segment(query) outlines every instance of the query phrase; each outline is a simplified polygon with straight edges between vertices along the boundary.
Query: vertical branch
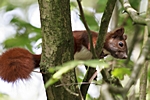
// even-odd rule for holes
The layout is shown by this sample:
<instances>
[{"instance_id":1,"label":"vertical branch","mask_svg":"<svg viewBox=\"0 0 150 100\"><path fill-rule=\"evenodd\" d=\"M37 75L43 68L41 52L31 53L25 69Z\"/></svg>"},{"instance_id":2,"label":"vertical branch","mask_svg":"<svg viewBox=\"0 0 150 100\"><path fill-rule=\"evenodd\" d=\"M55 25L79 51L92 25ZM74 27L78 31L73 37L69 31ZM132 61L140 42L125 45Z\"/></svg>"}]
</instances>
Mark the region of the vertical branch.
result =
<instances>
[{"instance_id":1,"label":"vertical branch","mask_svg":"<svg viewBox=\"0 0 150 100\"><path fill-rule=\"evenodd\" d=\"M131 49L129 51L127 61L126 59L125 64L128 64L130 60L130 58L134 49L135 45L137 41L138 34L140 33L140 26L138 25L133 26L135 27L135 29L133 37L131 41L129 49Z\"/></svg>"},{"instance_id":2,"label":"vertical branch","mask_svg":"<svg viewBox=\"0 0 150 100\"><path fill-rule=\"evenodd\" d=\"M141 54L139 58L135 64L131 75L130 78L130 80L128 82L125 86L126 92L128 92L131 86L135 83L136 83L138 77L141 70L142 66L144 63L147 55L149 54L150 48L149 43L150 45L150 38L148 38L148 39L142 50Z\"/></svg>"},{"instance_id":3,"label":"vertical branch","mask_svg":"<svg viewBox=\"0 0 150 100\"><path fill-rule=\"evenodd\" d=\"M143 44L143 48L141 54L138 59L134 66L132 73L130 77L130 79L126 85L125 84L126 93L127 93L132 85L136 82L139 75L139 73L141 70L143 64L144 64L146 57L148 54L150 50L150 45L149 47L150 41L150 28L148 28L148 35L149 33L148 37L149 36L144 45ZM138 12L132 8L128 0L120 0L120 1L122 4L125 10L129 15L133 21L134 23L144 25L148 25L146 26L150 27L150 20L149 18L145 18L145 19L139 16Z\"/></svg>"},{"instance_id":4,"label":"vertical branch","mask_svg":"<svg viewBox=\"0 0 150 100\"><path fill-rule=\"evenodd\" d=\"M150 52L150 44L149 46L150 42L150 28L148 28L148 38L144 44L142 50L141 54L135 64L133 70L131 74L130 79L127 83L124 88L120 88L120 89L118 87L115 89L114 90L118 89L120 90L116 90L118 91L116 92L123 91L119 93L125 92L123 94L123 98L125 98L124 94L125 95L127 95L128 92L132 85L135 84L138 78L140 71L141 73L141 68L142 68L145 62L147 56ZM145 18L143 18L138 15L137 11L132 8L129 3L128 0L120 0L122 3L126 11L129 15L133 21L134 23L143 25L147 25L147 27L150 27L150 19L148 17L144 19ZM147 70L146 68L145 71ZM144 87L145 89L145 86Z\"/></svg>"},{"instance_id":5,"label":"vertical branch","mask_svg":"<svg viewBox=\"0 0 150 100\"><path fill-rule=\"evenodd\" d=\"M101 22L99 33L96 45L95 50L96 50L96 54L99 56L101 54L105 39L105 36L107 32L108 27L112 14L115 7L116 1L118 0L108 0L104 13L102 17Z\"/></svg>"},{"instance_id":6,"label":"vertical branch","mask_svg":"<svg viewBox=\"0 0 150 100\"><path fill-rule=\"evenodd\" d=\"M93 58L96 58L95 50L94 49L92 39L92 35L90 30L86 22L86 21L83 10L80 0L77 0L77 1L79 8L81 18L84 25L87 31L89 40L90 42L90 49L93 55Z\"/></svg>"},{"instance_id":7,"label":"vertical branch","mask_svg":"<svg viewBox=\"0 0 150 100\"><path fill-rule=\"evenodd\" d=\"M139 94L139 100L146 100L147 91L146 87L147 89L147 82L148 68L149 62L147 61L146 60L142 70L140 80L140 87L139 91L140 89ZM144 45L148 38L148 28L149 27L145 26L144 32L145 30L144 34L143 38L144 37L143 43ZM150 6L148 6L146 17L149 17L150 12L149 14L148 9L150 10ZM150 5L150 0L149 1L148 5L149 3ZM146 5L142 5L140 6L144 6Z\"/></svg>"},{"instance_id":8,"label":"vertical branch","mask_svg":"<svg viewBox=\"0 0 150 100\"><path fill-rule=\"evenodd\" d=\"M40 65L40 69L46 71L50 67L60 65L65 62L69 61L73 59L73 37L71 27L70 5L70 0L38 0L39 5L40 15L42 35L42 55ZM74 83L75 81L75 74L72 69L71 71L67 73L62 76L62 81L59 81L56 83L50 86L46 89L47 96L47 100L77 100L78 97L70 93L63 87L55 87L55 85L59 85L63 80L63 83L67 84L70 83ZM48 81L51 76L51 74L49 73L47 73L43 75L43 79L45 83ZM67 86L68 89L74 92L78 91L75 85L70 85L72 86Z\"/></svg>"},{"instance_id":9,"label":"vertical branch","mask_svg":"<svg viewBox=\"0 0 150 100\"><path fill-rule=\"evenodd\" d=\"M101 28L100 33L102 33L98 36L98 40L96 44L97 48L96 46L96 53L95 55L94 49L92 43L93 45L92 41L92 37L90 32L90 28L89 30L87 23L86 25L86 22L83 11L80 1L81 0L77 0L79 7L80 12L83 23L84 24L89 36L90 44L91 51L94 55L93 54L93 58L96 58L96 56L99 56L101 52L99 51L102 51L104 40L105 34L107 33L107 29L108 27L109 21L113 12L114 6L115 8L116 0L108 0L104 13L102 19ZM88 82L91 77L95 72L95 69L91 68L88 69L90 70L88 70L86 75L88 75L84 78L83 82ZM90 84L85 84L87 85L82 84L81 86L81 90L84 100L86 97L87 91L89 87Z\"/></svg>"},{"instance_id":10,"label":"vertical branch","mask_svg":"<svg viewBox=\"0 0 150 100\"><path fill-rule=\"evenodd\" d=\"M143 69L141 73L140 86L140 88L139 91L140 89L139 100L146 100L146 94L147 80L147 75L148 71L147 73L148 64L149 64L147 60L145 64L143 67Z\"/></svg>"},{"instance_id":11,"label":"vertical branch","mask_svg":"<svg viewBox=\"0 0 150 100\"><path fill-rule=\"evenodd\" d=\"M95 50L93 46L92 37L91 31L90 30L86 22L86 20L84 16L84 14L80 0L77 0L77 1L79 8L81 18L84 25L87 31L89 40L90 42L90 49L93 55L94 60L96 57L97 59L97 55L95 54ZM95 71L95 69L91 68L90 67L87 71L87 72L83 80L83 82L88 82L94 73ZM81 90L80 88L83 97L85 100L87 92L90 84L82 84L81 86Z\"/></svg>"}]
</instances>

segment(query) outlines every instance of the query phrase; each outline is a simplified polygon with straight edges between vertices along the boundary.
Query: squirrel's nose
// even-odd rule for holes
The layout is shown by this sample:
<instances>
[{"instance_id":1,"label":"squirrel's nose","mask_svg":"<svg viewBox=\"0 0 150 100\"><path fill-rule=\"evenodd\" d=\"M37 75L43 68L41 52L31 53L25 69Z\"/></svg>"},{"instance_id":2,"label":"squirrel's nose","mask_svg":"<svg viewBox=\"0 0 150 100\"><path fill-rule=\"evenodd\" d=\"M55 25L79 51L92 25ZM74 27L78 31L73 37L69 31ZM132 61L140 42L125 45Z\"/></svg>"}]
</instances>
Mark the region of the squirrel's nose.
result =
<instances>
[{"instance_id":1,"label":"squirrel's nose","mask_svg":"<svg viewBox=\"0 0 150 100\"><path fill-rule=\"evenodd\" d=\"M124 54L123 57L123 59L127 59L128 55L127 57L127 54Z\"/></svg>"}]
</instances>

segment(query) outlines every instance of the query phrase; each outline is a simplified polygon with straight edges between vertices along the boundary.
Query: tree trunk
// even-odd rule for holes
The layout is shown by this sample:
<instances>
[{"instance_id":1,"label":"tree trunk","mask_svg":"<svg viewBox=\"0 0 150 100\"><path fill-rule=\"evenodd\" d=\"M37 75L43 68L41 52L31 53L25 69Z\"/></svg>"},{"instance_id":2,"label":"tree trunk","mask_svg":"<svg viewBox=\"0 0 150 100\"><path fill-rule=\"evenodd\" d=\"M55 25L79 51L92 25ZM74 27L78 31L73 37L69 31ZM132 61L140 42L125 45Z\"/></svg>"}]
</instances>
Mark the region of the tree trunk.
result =
<instances>
[{"instance_id":1,"label":"tree trunk","mask_svg":"<svg viewBox=\"0 0 150 100\"><path fill-rule=\"evenodd\" d=\"M42 37L42 56L40 65L41 67L41 71L46 71L47 73L47 68L52 67L59 65L60 65L65 62L73 59L73 37L71 27L70 8L70 1L68 0L38 0L39 4L40 12L41 23ZM53 85L48 87L46 90L47 96L47 100L77 100L77 97L69 92L66 91L66 88L62 87L56 87L56 85L61 84L65 84L74 83L75 81L75 75L74 71L72 71L63 76L62 80L61 78L61 83L60 81ZM44 82L48 82L47 81L51 76L51 74L44 74L43 76ZM73 92L76 92L76 86L74 85L72 86L65 86Z\"/></svg>"}]
</instances>

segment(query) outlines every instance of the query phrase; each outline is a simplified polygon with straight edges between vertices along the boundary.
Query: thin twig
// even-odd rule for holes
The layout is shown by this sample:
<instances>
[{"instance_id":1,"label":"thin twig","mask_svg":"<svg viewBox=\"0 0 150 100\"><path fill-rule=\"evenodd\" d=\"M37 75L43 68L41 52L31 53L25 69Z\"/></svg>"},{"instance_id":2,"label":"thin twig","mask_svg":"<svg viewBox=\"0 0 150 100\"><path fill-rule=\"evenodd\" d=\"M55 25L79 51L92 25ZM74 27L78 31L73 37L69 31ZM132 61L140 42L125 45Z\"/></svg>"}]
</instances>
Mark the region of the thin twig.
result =
<instances>
[{"instance_id":1,"label":"thin twig","mask_svg":"<svg viewBox=\"0 0 150 100\"><path fill-rule=\"evenodd\" d=\"M77 0L77 1L79 8L81 18L84 25L87 31L89 40L90 42L90 49L93 55L94 60L96 58L97 58L93 45L92 39L92 35L90 30L86 22L86 21L83 10L80 0Z\"/></svg>"},{"instance_id":2,"label":"thin twig","mask_svg":"<svg viewBox=\"0 0 150 100\"><path fill-rule=\"evenodd\" d=\"M81 2L82 1L78 0L77 1L79 8L81 18L84 25L87 31L90 44L90 51L92 52L94 60L96 57L97 59L97 55L96 55L94 47L93 48L92 36L91 32L86 22L86 20L84 16L83 8L82 7ZM89 68L87 71L87 72L83 80L83 82L85 82L89 81L91 77L95 71L93 68ZM85 100L87 92L90 84L82 84L80 89L83 97Z\"/></svg>"},{"instance_id":3,"label":"thin twig","mask_svg":"<svg viewBox=\"0 0 150 100\"><path fill-rule=\"evenodd\" d=\"M64 86L76 85L87 84L91 84L100 85L102 84L95 83L91 82L93 83L87 82L84 82L80 83L75 83L65 84L61 84L54 86L56 87L60 87L66 85Z\"/></svg>"},{"instance_id":4,"label":"thin twig","mask_svg":"<svg viewBox=\"0 0 150 100\"><path fill-rule=\"evenodd\" d=\"M75 96L79 96L80 95L72 91L68 88L67 89L66 85L62 85L65 89L66 91ZM62 84L66 84L61 80L60 80Z\"/></svg>"},{"instance_id":5,"label":"thin twig","mask_svg":"<svg viewBox=\"0 0 150 100\"><path fill-rule=\"evenodd\" d=\"M105 39L105 38L107 31L108 27L112 14L115 7L116 3L117 0L108 0L106 6L105 10L102 17L100 27L99 33L96 44L95 49L97 55L99 56L101 54L103 47Z\"/></svg>"}]
</instances>

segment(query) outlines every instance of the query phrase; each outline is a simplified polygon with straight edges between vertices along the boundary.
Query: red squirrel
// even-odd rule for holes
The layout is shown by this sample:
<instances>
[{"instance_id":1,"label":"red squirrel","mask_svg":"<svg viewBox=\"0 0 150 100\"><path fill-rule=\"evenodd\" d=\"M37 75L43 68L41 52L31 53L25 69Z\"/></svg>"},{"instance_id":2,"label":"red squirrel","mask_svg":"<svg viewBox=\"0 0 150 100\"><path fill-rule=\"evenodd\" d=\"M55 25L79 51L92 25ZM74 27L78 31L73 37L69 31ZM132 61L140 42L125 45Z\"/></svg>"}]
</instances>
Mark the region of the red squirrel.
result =
<instances>
[{"instance_id":1,"label":"red squirrel","mask_svg":"<svg viewBox=\"0 0 150 100\"><path fill-rule=\"evenodd\" d=\"M30 73L34 70L32 69L39 67L40 59L41 59L41 55L36 55L31 53L27 50L22 48L12 48L7 51L0 56L0 77L5 81L10 82L14 82L19 79L27 79L30 77ZM102 52L101 56L106 55L109 53L113 56L117 58L123 59L127 58L127 48L126 41L127 37L128 36L124 35L124 28L120 27L122 28L118 28L115 30L110 32L106 35L103 52ZM90 49L89 46L90 46L87 33L86 31L73 31L74 41L74 59L83 60L91 59L92 57L92 53L88 50ZM97 39L98 34L95 32L91 31L92 35L92 38L94 46L95 46ZM108 52L105 52L106 51Z\"/></svg>"},{"instance_id":2,"label":"red squirrel","mask_svg":"<svg viewBox=\"0 0 150 100\"><path fill-rule=\"evenodd\" d=\"M114 57L116 58L125 59L127 58L127 48L126 41L124 41L128 38L126 37L128 36L124 35L124 29L125 28L121 27L119 28L118 28L112 31L107 33L105 39L103 50L100 56L98 57L101 58L102 58L107 55L110 54ZM74 59L81 60L87 60L92 58L92 53L90 51L90 45L87 33L87 31L75 31L73 32L74 40ZM99 34L93 31L91 31L92 36L93 46L95 47L98 35Z\"/></svg>"}]
</instances>

